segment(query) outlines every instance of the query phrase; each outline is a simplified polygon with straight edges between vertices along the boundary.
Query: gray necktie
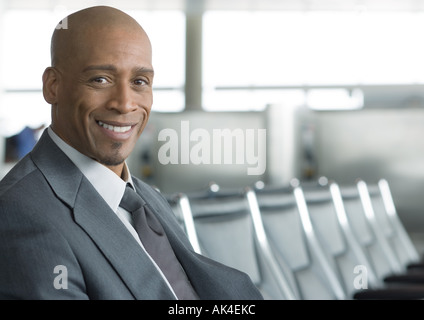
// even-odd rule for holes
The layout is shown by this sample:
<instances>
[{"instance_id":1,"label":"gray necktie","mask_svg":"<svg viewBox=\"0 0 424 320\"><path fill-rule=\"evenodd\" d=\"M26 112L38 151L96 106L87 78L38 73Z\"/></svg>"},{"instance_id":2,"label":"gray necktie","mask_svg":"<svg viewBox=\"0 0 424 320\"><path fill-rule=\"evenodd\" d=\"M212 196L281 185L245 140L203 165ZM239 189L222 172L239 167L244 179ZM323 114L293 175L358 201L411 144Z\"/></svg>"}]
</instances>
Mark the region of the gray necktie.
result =
<instances>
[{"instance_id":1,"label":"gray necktie","mask_svg":"<svg viewBox=\"0 0 424 320\"><path fill-rule=\"evenodd\" d=\"M137 194L128 183L125 192L120 204L120 206L131 213L134 221L134 227L137 232L142 243L146 250L162 271L179 299L198 299L197 295L191 285L183 269L175 255L167 237L160 223L141 197Z\"/></svg>"}]
</instances>

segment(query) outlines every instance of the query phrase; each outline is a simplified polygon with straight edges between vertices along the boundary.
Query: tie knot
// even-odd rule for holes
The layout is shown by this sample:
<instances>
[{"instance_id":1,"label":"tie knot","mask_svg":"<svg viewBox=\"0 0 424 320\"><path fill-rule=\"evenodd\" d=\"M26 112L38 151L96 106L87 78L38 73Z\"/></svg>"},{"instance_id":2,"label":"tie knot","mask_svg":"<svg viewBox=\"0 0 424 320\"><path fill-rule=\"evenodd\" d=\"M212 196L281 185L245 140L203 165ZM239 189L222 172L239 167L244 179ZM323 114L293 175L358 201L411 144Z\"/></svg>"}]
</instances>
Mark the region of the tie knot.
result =
<instances>
[{"instance_id":1,"label":"tie knot","mask_svg":"<svg viewBox=\"0 0 424 320\"><path fill-rule=\"evenodd\" d=\"M162 227L160 223L155 216L149 209L145 207L145 202L143 198L137 194L130 184L127 184L126 189L122 198L119 206L123 208L131 213L134 220L135 227L137 231L137 233L141 226L145 223L158 235L163 235L164 233Z\"/></svg>"},{"instance_id":2,"label":"tie knot","mask_svg":"<svg viewBox=\"0 0 424 320\"><path fill-rule=\"evenodd\" d=\"M132 213L137 210L141 208L145 203L143 199L139 196L131 186L130 184L127 184L126 187L124 194L122 198L119 206Z\"/></svg>"}]
</instances>

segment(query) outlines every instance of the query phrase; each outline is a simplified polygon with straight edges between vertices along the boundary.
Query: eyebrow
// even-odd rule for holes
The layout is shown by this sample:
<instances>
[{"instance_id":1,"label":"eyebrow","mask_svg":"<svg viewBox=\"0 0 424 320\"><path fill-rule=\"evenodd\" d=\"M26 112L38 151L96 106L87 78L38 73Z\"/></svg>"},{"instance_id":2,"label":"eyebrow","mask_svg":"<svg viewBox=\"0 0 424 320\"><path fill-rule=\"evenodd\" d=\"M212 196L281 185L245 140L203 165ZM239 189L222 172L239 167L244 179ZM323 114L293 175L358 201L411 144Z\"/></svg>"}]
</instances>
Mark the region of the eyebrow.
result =
<instances>
[{"instance_id":1,"label":"eyebrow","mask_svg":"<svg viewBox=\"0 0 424 320\"><path fill-rule=\"evenodd\" d=\"M89 65L83 69L83 73L84 72L95 70L110 71L116 72L117 70L117 68L113 65ZM134 73L150 73L154 74L154 70L151 68L141 67L137 67L133 69Z\"/></svg>"},{"instance_id":2,"label":"eyebrow","mask_svg":"<svg viewBox=\"0 0 424 320\"><path fill-rule=\"evenodd\" d=\"M98 70L111 71L115 71L117 70L115 66L111 65L89 65L83 69L83 72L85 72L93 70Z\"/></svg>"}]
</instances>

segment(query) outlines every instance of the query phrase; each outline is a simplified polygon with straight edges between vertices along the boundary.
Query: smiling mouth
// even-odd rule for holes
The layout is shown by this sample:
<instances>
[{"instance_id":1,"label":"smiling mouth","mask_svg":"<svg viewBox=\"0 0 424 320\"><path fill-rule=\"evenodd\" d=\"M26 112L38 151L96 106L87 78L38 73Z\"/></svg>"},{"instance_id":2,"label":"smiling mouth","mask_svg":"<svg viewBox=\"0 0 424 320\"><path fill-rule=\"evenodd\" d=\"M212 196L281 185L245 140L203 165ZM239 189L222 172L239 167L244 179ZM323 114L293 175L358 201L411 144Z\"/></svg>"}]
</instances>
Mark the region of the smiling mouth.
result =
<instances>
[{"instance_id":1,"label":"smiling mouth","mask_svg":"<svg viewBox=\"0 0 424 320\"><path fill-rule=\"evenodd\" d=\"M97 124L106 129L117 133L125 133L131 130L132 126L120 126L112 125L105 123L101 121L97 121L96 120Z\"/></svg>"}]
</instances>

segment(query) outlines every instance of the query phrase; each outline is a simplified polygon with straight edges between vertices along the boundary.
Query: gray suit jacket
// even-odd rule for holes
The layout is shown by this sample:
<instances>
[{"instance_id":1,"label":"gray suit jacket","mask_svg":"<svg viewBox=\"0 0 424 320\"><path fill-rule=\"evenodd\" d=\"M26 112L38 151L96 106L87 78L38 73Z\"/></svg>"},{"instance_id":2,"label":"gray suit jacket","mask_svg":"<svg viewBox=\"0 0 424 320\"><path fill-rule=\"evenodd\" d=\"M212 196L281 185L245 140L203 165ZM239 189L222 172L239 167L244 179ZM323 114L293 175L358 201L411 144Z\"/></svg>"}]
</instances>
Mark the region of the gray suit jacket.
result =
<instances>
[{"instance_id":1,"label":"gray suit jacket","mask_svg":"<svg viewBox=\"0 0 424 320\"><path fill-rule=\"evenodd\" d=\"M32 151L14 167L0 183L0 299L174 299L170 291L138 244L119 219L80 171L55 144L45 131L40 140ZM137 190L160 220L178 257L200 298L213 300L226 299L262 299L261 295L246 274L218 263L195 253L176 220L166 200L156 191L137 178L133 177Z\"/></svg>"}]
</instances>

